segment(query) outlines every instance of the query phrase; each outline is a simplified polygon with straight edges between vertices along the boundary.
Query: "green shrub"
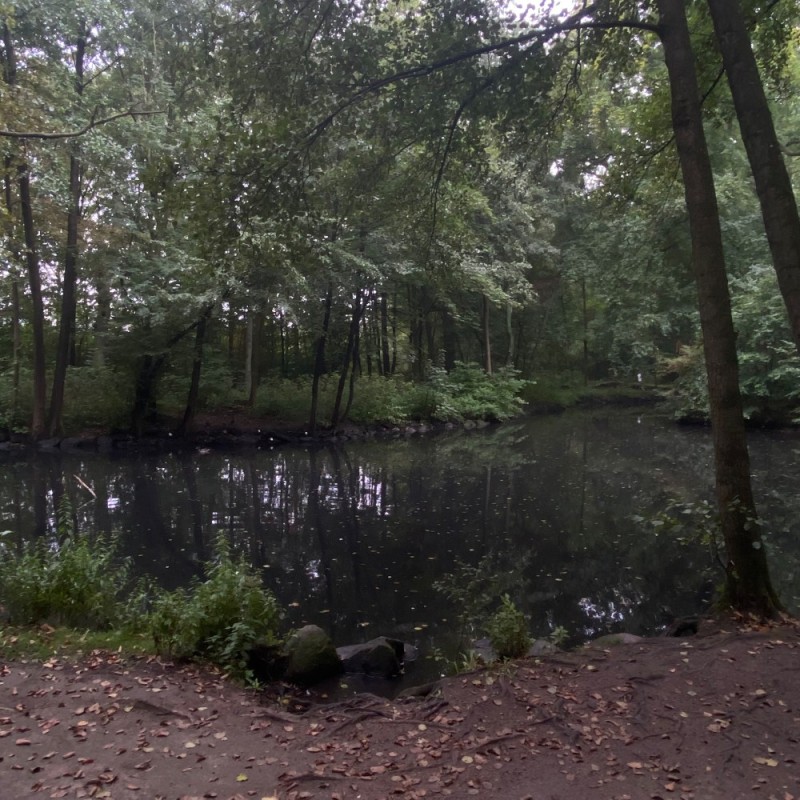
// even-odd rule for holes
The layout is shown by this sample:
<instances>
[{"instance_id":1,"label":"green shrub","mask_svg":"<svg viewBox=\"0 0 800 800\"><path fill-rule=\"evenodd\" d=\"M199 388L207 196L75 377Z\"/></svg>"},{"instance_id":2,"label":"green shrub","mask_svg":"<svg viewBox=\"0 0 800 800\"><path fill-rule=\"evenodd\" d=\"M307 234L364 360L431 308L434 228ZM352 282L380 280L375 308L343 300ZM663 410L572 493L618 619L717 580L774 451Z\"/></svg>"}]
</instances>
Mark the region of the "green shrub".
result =
<instances>
[{"instance_id":1,"label":"green shrub","mask_svg":"<svg viewBox=\"0 0 800 800\"><path fill-rule=\"evenodd\" d=\"M482 419L501 421L519 414L524 404L519 395L526 382L518 377L517 371L506 367L489 376L478 364L458 362L449 373L438 367L430 367L428 380L423 384L413 386L405 393L400 406L409 419L432 419L444 421L456 421Z\"/></svg>"},{"instance_id":2,"label":"green shrub","mask_svg":"<svg viewBox=\"0 0 800 800\"><path fill-rule=\"evenodd\" d=\"M159 653L172 657L205 659L237 674L244 674L246 649L257 641L277 644L281 611L273 594L264 589L253 567L242 559L234 560L223 535L216 540L214 561L206 565L207 576L205 580L195 582L189 589L158 593L154 599L147 623Z\"/></svg>"},{"instance_id":3,"label":"green shrub","mask_svg":"<svg viewBox=\"0 0 800 800\"><path fill-rule=\"evenodd\" d=\"M126 384L127 376L106 367L83 366L70 368L67 373L65 391L64 426L67 431L72 432L94 427L108 429L118 426L126 422L130 411L130 401L128 388Z\"/></svg>"},{"instance_id":4,"label":"green shrub","mask_svg":"<svg viewBox=\"0 0 800 800\"><path fill-rule=\"evenodd\" d=\"M520 413L525 402L518 395L527 382L520 379L514 370L506 367L489 376L478 364L457 363L449 373L439 367L430 367L427 380L422 383L413 383L398 377L360 376L356 383L349 419L359 424L380 423L397 423L409 420L460 421L470 419L505 420ZM267 380L259 388L254 413L275 417L299 425L306 424L310 413L311 380L307 378ZM318 420L323 424L330 419L339 376L331 374L320 379ZM343 403L348 400L346 388Z\"/></svg>"},{"instance_id":5,"label":"green shrub","mask_svg":"<svg viewBox=\"0 0 800 800\"><path fill-rule=\"evenodd\" d=\"M499 658L505 659L521 657L527 652L531 645L531 638L528 632L528 626L524 615L516 607L507 594L501 597L501 606L489 620L487 624L487 632L492 646Z\"/></svg>"},{"instance_id":6,"label":"green shrub","mask_svg":"<svg viewBox=\"0 0 800 800\"><path fill-rule=\"evenodd\" d=\"M115 539L97 538L93 540L84 535L77 534L66 537L61 543L41 541L25 545L17 552L0 544L0 599L12 624L36 624L44 622L73 627L105 629L119 620L122 608L121 598L129 582L129 562L118 558Z\"/></svg>"},{"instance_id":7,"label":"green shrub","mask_svg":"<svg viewBox=\"0 0 800 800\"><path fill-rule=\"evenodd\" d=\"M300 377L293 379L271 379L262 383L259 387L254 408L256 414L276 417L281 420L301 426L307 424L310 416L311 386L311 378ZM329 376L323 376L320 381L319 394L318 420L323 423L329 418L335 392L335 381Z\"/></svg>"},{"instance_id":8,"label":"green shrub","mask_svg":"<svg viewBox=\"0 0 800 800\"><path fill-rule=\"evenodd\" d=\"M364 376L356 383L353 402L349 414L349 419L356 423L364 424L377 423L396 423L404 420L403 407L401 399L411 385L404 380L394 377L387 378L380 376Z\"/></svg>"}]
</instances>

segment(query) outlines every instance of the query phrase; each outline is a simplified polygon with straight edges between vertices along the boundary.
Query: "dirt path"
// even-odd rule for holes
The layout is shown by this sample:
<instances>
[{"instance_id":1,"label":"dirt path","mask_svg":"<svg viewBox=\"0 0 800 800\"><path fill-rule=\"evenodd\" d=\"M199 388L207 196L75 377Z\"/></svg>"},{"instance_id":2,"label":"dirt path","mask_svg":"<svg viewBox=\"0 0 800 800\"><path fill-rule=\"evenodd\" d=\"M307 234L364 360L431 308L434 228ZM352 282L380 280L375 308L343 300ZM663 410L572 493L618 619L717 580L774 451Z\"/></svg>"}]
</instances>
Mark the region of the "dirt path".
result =
<instances>
[{"instance_id":1,"label":"dirt path","mask_svg":"<svg viewBox=\"0 0 800 800\"><path fill-rule=\"evenodd\" d=\"M209 672L99 654L78 665L7 663L0 667L0 796L7 798L256 798L351 800L387 798L474 797L508 800L655 800L659 798L796 800L800 795L800 630L796 624L765 629L721 630L718 625L701 626L700 635L684 639L655 639L636 644L533 660L447 679L428 697L388 701L365 694L331 706L313 706L300 716L231 685Z\"/></svg>"}]
</instances>

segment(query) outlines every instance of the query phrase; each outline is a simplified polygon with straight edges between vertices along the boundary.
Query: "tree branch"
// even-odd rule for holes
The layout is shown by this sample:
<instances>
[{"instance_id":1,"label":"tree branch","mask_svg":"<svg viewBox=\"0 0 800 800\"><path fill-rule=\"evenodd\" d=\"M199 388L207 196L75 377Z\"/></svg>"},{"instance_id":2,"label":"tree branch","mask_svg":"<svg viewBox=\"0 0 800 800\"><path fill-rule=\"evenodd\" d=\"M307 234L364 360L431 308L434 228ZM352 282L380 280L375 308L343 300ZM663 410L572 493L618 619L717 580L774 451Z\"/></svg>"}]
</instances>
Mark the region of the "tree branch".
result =
<instances>
[{"instance_id":1,"label":"tree branch","mask_svg":"<svg viewBox=\"0 0 800 800\"><path fill-rule=\"evenodd\" d=\"M129 110L96 120L94 114L87 124L81 128L73 131L50 133L44 132L0 130L0 137L4 138L17 139L58 140L80 137L95 128L107 123L126 117L152 116L167 113L161 110L149 111L141 111Z\"/></svg>"},{"instance_id":2,"label":"tree branch","mask_svg":"<svg viewBox=\"0 0 800 800\"><path fill-rule=\"evenodd\" d=\"M310 130L307 138L309 142L313 142L320 137L340 113L357 104L369 95L376 94L382 89L399 82L425 77L462 62L504 50L516 46L542 42L561 33L584 30L607 30L621 28L631 28L646 31L660 35L660 25L628 19L602 21L583 21L584 17L597 10L596 4L591 4L559 24L530 31L522 35L451 55L434 62L419 64L370 82L343 101L330 113Z\"/></svg>"}]
</instances>

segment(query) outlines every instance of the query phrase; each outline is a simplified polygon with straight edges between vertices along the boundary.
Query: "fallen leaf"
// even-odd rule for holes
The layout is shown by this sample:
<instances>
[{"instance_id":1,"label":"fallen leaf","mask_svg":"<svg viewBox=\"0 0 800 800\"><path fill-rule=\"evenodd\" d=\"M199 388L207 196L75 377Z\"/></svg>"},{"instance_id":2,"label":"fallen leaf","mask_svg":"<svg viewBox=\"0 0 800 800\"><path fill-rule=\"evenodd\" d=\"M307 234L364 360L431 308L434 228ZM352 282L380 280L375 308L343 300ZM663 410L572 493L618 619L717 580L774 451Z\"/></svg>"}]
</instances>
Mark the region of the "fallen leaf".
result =
<instances>
[{"instance_id":1,"label":"fallen leaf","mask_svg":"<svg viewBox=\"0 0 800 800\"><path fill-rule=\"evenodd\" d=\"M236 781L239 782L244 782L248 780L248 776L243 773L241 773L236 777Z\"/></svg>"}]
</instances>

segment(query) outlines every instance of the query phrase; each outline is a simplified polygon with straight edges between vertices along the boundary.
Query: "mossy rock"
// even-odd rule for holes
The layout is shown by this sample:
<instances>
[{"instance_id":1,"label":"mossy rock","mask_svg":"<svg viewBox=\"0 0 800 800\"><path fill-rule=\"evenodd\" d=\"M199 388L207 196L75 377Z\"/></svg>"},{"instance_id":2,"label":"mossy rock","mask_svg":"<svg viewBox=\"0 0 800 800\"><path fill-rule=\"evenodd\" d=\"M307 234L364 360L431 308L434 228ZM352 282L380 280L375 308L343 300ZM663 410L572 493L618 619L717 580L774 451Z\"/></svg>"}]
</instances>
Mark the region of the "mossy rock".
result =
<instances>
[{"instance_id":1,"label":"mossy rock","mask_svg":"<svg viewBox=\"0 0 800 800\"><path fill-rule=\"evenodd\" d=\"M285 679L303 685L310 685L342 673L342 663L328 634L316 625L307 625L294 632L287 641L284 647L286 662Z\"/></svg>"}]
</instances>

